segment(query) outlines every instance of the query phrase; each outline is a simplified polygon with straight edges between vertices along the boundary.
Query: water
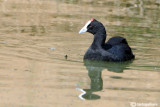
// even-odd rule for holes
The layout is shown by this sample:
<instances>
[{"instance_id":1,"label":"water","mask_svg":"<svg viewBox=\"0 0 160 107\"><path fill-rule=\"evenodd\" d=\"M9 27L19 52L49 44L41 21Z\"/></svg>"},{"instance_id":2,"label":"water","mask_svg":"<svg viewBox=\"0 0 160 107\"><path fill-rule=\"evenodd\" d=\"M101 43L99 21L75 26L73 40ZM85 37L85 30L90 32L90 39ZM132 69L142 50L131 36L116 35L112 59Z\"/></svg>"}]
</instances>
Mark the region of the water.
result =
<instances>
[{"instance_id":1,"label":"water","mask_svg":"<svg viewBox=\"0 0 160 107\"><path fill-rule=\"evenodd\" d=\"M0 45L1 49L0 56L0 106L5 107L56 107L83 107L81 106L92 107L96 106L105 107L131 107L130 102L134 102L133 107L135 103L151 103L160 105L160 79L160 42L160 0L145 0L147 1L139 0L106 0L102 1L96 0L47 0L35 0L31 1L21 0L0 0ZM87 33L80 35L78 33L81 28L91 17L95 18L103 23L107 29L107 40L114 36L121 36L126 38L136 57L135 60L123 63L110 63L83 61L83 55L92 42L93 37L91 34Z\"/></svg>"}]
</instances>

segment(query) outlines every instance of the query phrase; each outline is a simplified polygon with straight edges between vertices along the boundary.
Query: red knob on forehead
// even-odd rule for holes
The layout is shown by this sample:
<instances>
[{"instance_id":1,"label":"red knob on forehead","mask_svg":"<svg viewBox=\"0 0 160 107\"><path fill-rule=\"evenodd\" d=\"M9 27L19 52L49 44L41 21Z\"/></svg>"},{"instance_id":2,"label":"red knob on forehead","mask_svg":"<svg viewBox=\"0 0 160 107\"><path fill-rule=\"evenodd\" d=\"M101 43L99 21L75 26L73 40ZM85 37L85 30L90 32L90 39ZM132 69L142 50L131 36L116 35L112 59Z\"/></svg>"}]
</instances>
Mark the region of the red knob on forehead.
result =
<instances>
[{"instance_id":1,"label":"red knob on forehead","mask_svg":"<svg viewBox=\"0 0 160 107\"><path fill-rule=\"evenodd\" d=\"M91 18L91 22L94 21L94 18Z\"/></svg>"}]
</instances>

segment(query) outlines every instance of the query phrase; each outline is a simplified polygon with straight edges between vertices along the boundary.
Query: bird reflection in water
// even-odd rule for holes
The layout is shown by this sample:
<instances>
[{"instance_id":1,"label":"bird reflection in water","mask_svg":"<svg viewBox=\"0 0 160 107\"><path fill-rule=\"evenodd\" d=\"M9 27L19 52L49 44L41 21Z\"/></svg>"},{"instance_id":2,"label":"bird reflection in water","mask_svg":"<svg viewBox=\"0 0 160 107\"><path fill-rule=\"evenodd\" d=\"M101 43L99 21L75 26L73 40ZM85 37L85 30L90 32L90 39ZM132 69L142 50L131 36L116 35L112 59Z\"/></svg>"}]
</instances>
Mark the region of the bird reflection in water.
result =
<instances>
[{"instance_id":1,"label":"bird reflection in water","mask_svg":"<svg viewBox=\"0 0 160 107\"><path fill-rule=\"evenodd\" d=\"M94 92L101 91L103 88L103 81L101 75L103 70L106 69L109 71L117 73L123 73L123 70L128 68L127 67L132 63L132 61L126 62L117 63L111 62L106 62L108 63L104 62L94 61L84 60L84 64L86 68L88 71L88 75L91 81L90 85L90 89L86 89L76 88L78 90L82 92L79 96L80 99L85 100L85 99L88 100L94 100L99 99L102 97L100 96L92 93ZM120 79L122 78L120 77L118 77L114 76L111 78Z\"/></svg>"}]
</instances>

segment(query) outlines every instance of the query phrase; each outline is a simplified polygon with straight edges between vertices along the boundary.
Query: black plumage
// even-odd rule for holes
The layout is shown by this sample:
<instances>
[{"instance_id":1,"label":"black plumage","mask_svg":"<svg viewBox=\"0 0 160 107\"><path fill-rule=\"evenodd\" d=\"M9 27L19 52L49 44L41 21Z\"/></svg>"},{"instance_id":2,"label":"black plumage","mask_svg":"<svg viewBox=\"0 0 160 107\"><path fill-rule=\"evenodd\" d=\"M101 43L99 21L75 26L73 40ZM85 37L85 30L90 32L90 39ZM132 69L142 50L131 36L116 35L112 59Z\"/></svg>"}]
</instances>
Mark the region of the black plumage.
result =
<instances>
[{"instance_id":1,"label":"black plumage","mask_svg":"<svg viewBox=\"0 0 160 107\"><path fill-rule=\"evenodd\" d=\"M103 24L95 19L91 19L81 30L80 33L87 32L88 32L94 35L94 38L92 43L88 50L86 52L84 56L84 59L91 60L107 61L120 62L134 59L136 57L133 54L131 49L128 44L126 39L123 37L114 37L110 38L105 44L107 34L106 33L105 26L104 28ZM85 32L84 30L85 29Z\"/></svg>"}]
</instances>

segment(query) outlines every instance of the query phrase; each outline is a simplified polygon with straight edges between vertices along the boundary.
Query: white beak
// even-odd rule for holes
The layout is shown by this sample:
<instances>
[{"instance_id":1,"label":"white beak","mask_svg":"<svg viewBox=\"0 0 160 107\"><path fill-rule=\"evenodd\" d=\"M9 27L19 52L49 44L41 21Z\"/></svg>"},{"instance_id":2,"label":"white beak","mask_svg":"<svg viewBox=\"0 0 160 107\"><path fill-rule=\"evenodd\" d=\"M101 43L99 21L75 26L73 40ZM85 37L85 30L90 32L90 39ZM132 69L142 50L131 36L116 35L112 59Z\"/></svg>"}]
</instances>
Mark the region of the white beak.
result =
<instances>
[{"instance_id":1,"label":"white beak","mask_svg":"<svg viewBox=\"0 0 160 107\"><path fill-rule=\"evenodd\" d=\"M91 22L91 20L89 20L85 25L79 32L79 34L83 33L87 31L87 27Z\"/></svg>"}]
</instances>

